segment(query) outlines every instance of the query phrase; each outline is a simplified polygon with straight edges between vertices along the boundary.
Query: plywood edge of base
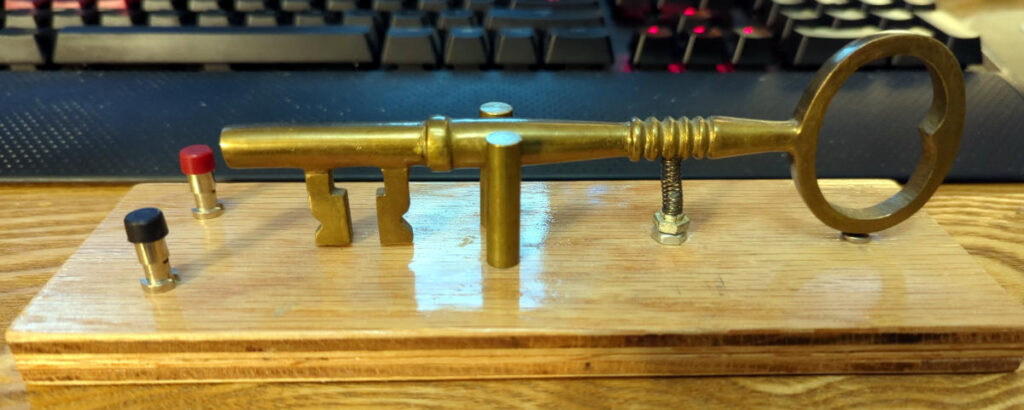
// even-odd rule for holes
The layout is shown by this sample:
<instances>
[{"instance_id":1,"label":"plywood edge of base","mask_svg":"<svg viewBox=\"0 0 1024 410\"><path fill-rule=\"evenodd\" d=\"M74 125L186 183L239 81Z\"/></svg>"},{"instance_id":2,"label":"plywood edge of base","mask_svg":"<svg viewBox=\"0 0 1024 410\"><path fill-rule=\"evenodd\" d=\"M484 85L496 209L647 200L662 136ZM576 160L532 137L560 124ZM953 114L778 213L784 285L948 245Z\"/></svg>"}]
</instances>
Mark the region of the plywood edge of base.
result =
<instances>
[{"instance_id":1,"label":"plywood edge of base","mask_svg":"<svg viewBox=\"0 0 1024 410\"><path fill-rule=\"evenodd\" d=\"M46 385L169 383L366 381L455 380L475 379L660 376L806 374L898 374L1011 372L1021 364L1021 350L916 351L825 353L774 353L692 354L675 352L667 348L653 349L541 349L443 353L438 351L406 351L273 354L117 354L95 355L57 354L24 354L17 357L18 366L25 383Z\"/></svg>"}]
</instances>

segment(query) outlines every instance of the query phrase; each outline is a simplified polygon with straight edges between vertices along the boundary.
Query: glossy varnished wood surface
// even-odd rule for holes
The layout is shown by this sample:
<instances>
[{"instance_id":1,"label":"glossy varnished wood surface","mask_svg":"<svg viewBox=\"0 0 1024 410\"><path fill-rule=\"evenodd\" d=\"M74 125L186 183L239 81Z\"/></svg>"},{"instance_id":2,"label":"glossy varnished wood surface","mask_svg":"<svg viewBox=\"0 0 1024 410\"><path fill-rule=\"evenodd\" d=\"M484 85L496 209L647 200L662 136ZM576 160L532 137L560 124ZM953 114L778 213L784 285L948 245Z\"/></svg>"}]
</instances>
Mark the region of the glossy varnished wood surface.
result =
<instances>
[{"instance_id":1,"label":"glossy varnished wood surface","mask_svg":"<svg viewBox=\"0 0 1024 410\"><path fill-rule=\"evenodd\" d=\"M273 403L277 405L341 403L372 405L483 403L502 405L555 403L597 406L641 404L770 404L800 406L813 406L873 404L890 406L899 404L969 406L986 405L1003 406L1024 404L1024 382L1019 373L989 375L741 377L565 380L521 380L466 382L341 383L177 385L118 387L34 387L30 396L35 404L76 406L188 404L214 406L221 404L241 406ZM0 279L5 326L110 208L128 188L124 187L6 186L0 194L3 207L0 227L0 255L4 271ZM1017 300L1024 300L1022 233L1024 190L1021 185L945 185L926 208ZM4 367L1 404L25 403L26 398L8 353L0 357ZM56 243L56 249L40 249Z\"/></svg>"}]
</instances>

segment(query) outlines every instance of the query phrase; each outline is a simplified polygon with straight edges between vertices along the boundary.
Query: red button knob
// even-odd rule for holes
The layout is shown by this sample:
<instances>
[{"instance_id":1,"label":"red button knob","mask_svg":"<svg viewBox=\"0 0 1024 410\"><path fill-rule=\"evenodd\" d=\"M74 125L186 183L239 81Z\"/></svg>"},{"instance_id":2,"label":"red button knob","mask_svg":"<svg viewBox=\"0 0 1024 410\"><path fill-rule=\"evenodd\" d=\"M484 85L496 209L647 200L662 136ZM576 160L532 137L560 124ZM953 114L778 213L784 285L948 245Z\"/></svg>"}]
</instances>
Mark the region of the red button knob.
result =
<instances>
[{"instance_id":1,"label":"red button knob","mask_svg":"<svg viewBox=\"0 0 1024 410\"><path fill-rule=\"evenodd\" d=\"M182 172L187 175L194 175L203 174L211 172L215 169L215 162L212 149L207 145L199 144L189 146L182 149L179 154L180 163Z\"/></svg>"}]
</instances>

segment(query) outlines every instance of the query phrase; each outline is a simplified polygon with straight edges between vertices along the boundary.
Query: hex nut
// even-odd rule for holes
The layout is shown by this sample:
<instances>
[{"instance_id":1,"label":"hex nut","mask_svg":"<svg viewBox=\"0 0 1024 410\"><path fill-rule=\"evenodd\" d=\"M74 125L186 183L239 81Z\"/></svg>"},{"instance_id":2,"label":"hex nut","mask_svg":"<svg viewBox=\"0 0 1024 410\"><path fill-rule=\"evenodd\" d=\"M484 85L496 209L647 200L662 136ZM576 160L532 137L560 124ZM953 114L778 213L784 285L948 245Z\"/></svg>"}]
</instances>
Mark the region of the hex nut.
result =
<instances>
[{"instance_id":1,"label":"hex nut","mask_svg":"<svg viewBox=\"0 0 1024 410\"><path fill-rule=\"evenodd\" d=\"M666 215L659 211L653 215L654 225L654 229L658 232L665 234L676 235L680 234L685 235L687 232L691 221L685 213L678 215Z\"/></svg>"},{"instance_id":2,"label":"hex nut","mask_svg":"<svg viewBox=\"0 0 1024 410\"><path fill-rule=\"evenodd\" d=\"M652 228L651 237L657 242L663 245L682 245L688 239L688 235L686 233L678 234L667 234L661 232L656 228Z\"/></svg>"}]
</instances>

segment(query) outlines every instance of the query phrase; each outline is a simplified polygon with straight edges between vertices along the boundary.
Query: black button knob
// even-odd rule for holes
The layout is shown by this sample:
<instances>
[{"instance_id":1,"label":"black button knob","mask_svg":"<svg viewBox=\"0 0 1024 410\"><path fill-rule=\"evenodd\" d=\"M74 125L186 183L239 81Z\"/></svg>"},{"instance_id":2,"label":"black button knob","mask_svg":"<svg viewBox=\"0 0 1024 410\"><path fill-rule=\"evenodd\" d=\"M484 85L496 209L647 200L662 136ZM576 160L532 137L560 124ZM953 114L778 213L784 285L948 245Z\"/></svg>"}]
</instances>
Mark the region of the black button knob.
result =
<instances>
[{"instance_id":1,"label":"black button knob","mask_svg":"<svg viewBox=\"0 0 1024 410\"><path fill-rule=\"evenodd\" d=\"M165 237L168 233L168 228L162 211L156 208L141 208L131 212L125 216L124 223L127 235L128 241L132 243L144 243L157 241Z\"/></svg>"}]
</instances>

